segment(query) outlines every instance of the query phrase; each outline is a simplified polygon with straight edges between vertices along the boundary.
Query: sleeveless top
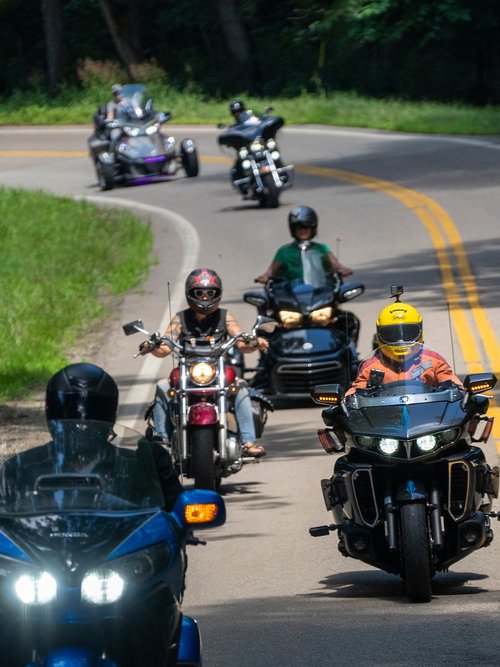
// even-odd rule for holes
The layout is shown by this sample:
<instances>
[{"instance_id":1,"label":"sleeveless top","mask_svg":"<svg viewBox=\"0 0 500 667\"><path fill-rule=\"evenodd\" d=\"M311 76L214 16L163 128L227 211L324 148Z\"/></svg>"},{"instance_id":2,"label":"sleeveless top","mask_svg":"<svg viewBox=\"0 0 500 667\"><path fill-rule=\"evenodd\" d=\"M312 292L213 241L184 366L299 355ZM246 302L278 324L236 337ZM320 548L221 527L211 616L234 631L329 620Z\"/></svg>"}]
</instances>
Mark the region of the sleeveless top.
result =
<instances>
[{"instance_id":1,"label":"sleeveless top","mask_svg":"<svg viewBox=\"0 0 500 667\"><path fill-rule=\"evenodd\" d=\"M227 310L219 308L201 321L196 320L194 312L190 307L178 313L181 324L181 333L179 337L179 343L184 344L194 339L196 346L210 345L212 340L216 345L227 338L226 322Z\"/></svg>"}]
</instances>

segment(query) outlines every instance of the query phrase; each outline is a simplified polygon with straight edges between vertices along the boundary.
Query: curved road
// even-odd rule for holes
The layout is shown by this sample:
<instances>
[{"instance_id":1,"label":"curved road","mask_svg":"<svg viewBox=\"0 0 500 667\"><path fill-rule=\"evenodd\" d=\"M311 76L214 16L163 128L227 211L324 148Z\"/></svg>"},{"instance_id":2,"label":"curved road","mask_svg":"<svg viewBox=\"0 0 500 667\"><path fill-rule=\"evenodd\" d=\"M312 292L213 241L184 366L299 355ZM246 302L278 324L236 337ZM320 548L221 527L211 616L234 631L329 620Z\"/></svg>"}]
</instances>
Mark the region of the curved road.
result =
<instances>
[{"instance_id":1,"label":"curved road","mask_svg":"<svg viewBox=\"0 0 500 667\"><path fill-rule=\"evenodd\" d=\"M197 141L202 160L199 179L176 178L169 183L99 192L84 145L90 128L0 128L0 185L40 188L62 195L85 197L109 205L130 207L149 221L155 234L156 263L144 288L127 296L110 326L117 339L104 338L97 358L118 379L123 403L121 421L135 422L154 390L154 381L169 370L166 362L132 359L138 339L121 337L121 323L140 316L151 330L161 328L182 303L184 274L198 264L216 267L224 282L224 302L247 328L255 314L240 298L243 292L254 287L252 278L267 267L275 249L288 239L286 216L293 204L310 203L320 215L319 239L329 244L367 287L365 295L351 305L362 321L360 353L367 356L377 313L387 303L391 284L405 284L407 299L422 310L426 342L453 360L458 374L492 369L500 376L499 230L500 190L500 140L409 135L315 127L285 127L281 141L284 157L297 165L296 185L284 194L281 208L267 212L239 199L228 184L229 159L217 150L215 128L170 128L176 139L191 135ZM308 526L329 522L320 491L320 479L330 475L334 460L324 455L314 433L322 425L317 408L279 410L271 415L264 435L269 454L260 464L249 465L222 485L228 509L227 525L205 534L209 545L191 549L185 609L199 619L203 635L206 667L336 665L498 665L500 647L498 547L500 525L496 542L436 577L432 604L409 605L400 579L344 558L337 551L335 537L313 540L307 533ZM489 461L498 464L499 418L494 440L485 447Z\"/></svg>"}]
</instances>

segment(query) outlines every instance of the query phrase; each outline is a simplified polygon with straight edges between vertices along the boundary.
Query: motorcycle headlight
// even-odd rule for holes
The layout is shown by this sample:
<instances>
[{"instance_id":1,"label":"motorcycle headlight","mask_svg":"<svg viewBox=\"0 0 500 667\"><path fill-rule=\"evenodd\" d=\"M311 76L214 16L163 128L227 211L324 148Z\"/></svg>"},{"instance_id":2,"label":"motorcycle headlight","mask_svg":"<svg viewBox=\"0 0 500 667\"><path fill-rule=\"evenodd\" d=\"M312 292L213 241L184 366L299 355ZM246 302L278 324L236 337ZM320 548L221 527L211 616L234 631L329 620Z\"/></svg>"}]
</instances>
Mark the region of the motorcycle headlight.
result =
<instances>
[{"instance_id":1,"label":"motorcycle headlight","mask_svg":"<svg viewBox=\"0 0 500 667\"><path fill-rule=\"evenodd\" d=\"M241 159L245 159L248 155L248 149L246 148L241 148L239 152L239 156Z\"/></svg>"},{"instance_id":2,"label":"motorcycle headlight","mask_svg":"<svg viewBox=\"0 0 500 667\"><path fill-rule=\"evenodd\" d=\"M159 129L159 125L157 124L147 127L145 131L147 135L153 135L157 133Z\"/></svg>"},{"instance_id":3,"label":"motorcycle headlight","mask_svg":"<svg viewBox=\"0 0 500 667\"><path fill-rule=\"evenodd\" d=\"M273 150L275 149L277 145L275 140L273 139L269 139L267 142L267 148L272 151Z\"/></svg>"},{"instance_id":4,"label":"motorcycle headlight","mask_svg":"<svg viewBox=\"0 0 500 667\"><path fill-rule=\"evenodd\" d=\"M309 314L309 318L316 324L327 324L331 317L333 312L333 308L329 306L330 307L325 307L314 311Z\"/></svg>"},{"instance_id":5,"label":"motorcycle headlight","mask_svg":"<svg viewBox=\"0 0 500 667\"><path fill-rule=\"evenodd\" d=\"M249 170L251 167L251 162L247 159L246 159L242 161L242 169L245 170Z\"/></svg>"},{"instance_id":6,"label":"motorcycle headlight","mask_svg":"<svg viewBox=\"0 0 500 667\"><path fill-rule=\"evenodd\" d=\"M281 310L279 313L279 317L283 325L286 327L298 326L302 322L303 318L302 314L294 311Z\"/></svg>"},{"instance_id":7,"label":"motorcycle headlight","mask_svg":"<svg viewBox=\"0 0 500 667\"><path fill-rule=\"evenodd\" d=\"M423 452L429 452L436 448L437 444L437 438L433 435L427 435L416 438L416 446Z\"/></svg>"},{"instance_id":8,"label":"motorcycle headlight","mask_svg":"<svg viewBox=\"0 0 500 667\"><path fill-rule=\"evenodd\" d=\"M272 151L271 156L275 162L276 161L279 160L280 156L280 153L277 151Z\"/></svg>"},{"instance_id":9,"label":"motorcycle headlight","mask_svg":"<svg viewBox=\"0 0 500 667\"><path fill-rule=\"evenodd\" d=\"M358 445L364 449L368 449L372 447L376 442L376 439L370 436L358 436L356 439Z\"/></svg>"},{"instance_id":10,"label":"motorcycle headlight","mask_svg":"<svg viewBox=\"0 0 500 667\"><path fill-rule=\"evenodd\" d=\"M200 385L206 385L210 383L214 378L216 374L216 367L209 363L205 361L201 361L192 365L189 370L189 375L193 383Z\"/></svg>"},{"instance_id":11,"label":"motorcycle headlight","mask_svg":"<svg viewBox=\"0 0 500 667\"><path fill-rule=\"evenodd\" d=\"M122 595L125 587L125 583L122 577L115 571L109 568L102 568L88 572L82 580L81 591L82 599L93 604L110 604L116 602Z\"/></svg>"},{"instance_id":12,"label":"motorcycle headlight","mask_svg":"<svg viewBox=\"0 0 500 667\"><path fill-rule=\"evenodd\" d=\"M378 446L381 452L387 455L393 455L398 449L399 445L399 441L395 439L387 438L381 438Z\"/></svg>"},{"instance_id":13,"label":"motorcycle headlight","mask_svg":"<svg viewBox=\"0 0 500 667\"><path fill-rule=\"evenodd\" d=\"M264 147L260 141L253 141L250 146L250 148L253 153L257 153L263 150Z\"/></svg>"},{"instance_id":14,"label":"motorcycle headlight","mask_svg":"<svg viewBox=\"0 0 500 667\"><path fill-rule=\"evenodd\" d=\"M437 434L436 435L440 442L445 445L451 443L459 437L460 433L460 429L457 428L453 429L448 429Z\"/></svg>"},{"instance_id":15,"label":"motorcycle headlight","mask_svg":"<svg viewBox=\"0 0 500 667\"><path fill-rule=\"evenodd\" d=\"M55 578L49 573L45 571L42 572L22 574L15 582L15 592L19 599L26 605L43 605L51 602L56 597L57 591L57 584Z\"/></svg>"},{"instance_id":16,"label":"motorcycle headlight","mask_svg":"<svg viewBox=\"0 0 500 667\"><path fill-rule=\"evenodd\" d=\"M124 126L123 130L124 132L127 136L131 136L133 137L141 135L141 131L139 127Z\"/></svg>"}]
</instances>

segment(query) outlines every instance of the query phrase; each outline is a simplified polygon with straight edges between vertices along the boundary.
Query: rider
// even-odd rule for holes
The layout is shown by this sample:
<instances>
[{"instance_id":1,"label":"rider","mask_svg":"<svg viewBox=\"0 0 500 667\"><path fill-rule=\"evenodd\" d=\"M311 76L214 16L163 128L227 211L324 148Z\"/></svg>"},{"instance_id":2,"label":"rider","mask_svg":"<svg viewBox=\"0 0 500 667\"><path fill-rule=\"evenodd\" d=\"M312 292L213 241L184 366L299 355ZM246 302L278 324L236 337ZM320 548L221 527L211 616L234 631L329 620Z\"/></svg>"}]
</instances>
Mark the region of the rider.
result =
<instances>
[{"instance_id":1,"label":"rider","mask_svg":"<svg viewBox=\"0 0 500 667\"><path fill-rule=\"evenodd\" d=\"M282 277L291 281L296 280L316 286L318 278L314 276L314 269L319 269L319 274L323 276L322 285L326 279L326 274L337 273L342 277L352 275L352 270L341 263L326 244L318 243L311 240L317 235L318 217L314 209L305 205L299 205L292 209L288 216L289 229L294 241L279 248L274 257L269 267L263 274L256 278L257 282L265 283L272 277Z\"/></svg>"},{"instance_id":2,"label":"rider","mask_svg":"<svg viewBox=\"0 0 500 667\"><path fill-rule=\"evenodd\" d=\"M418 310L410 304L399 301L399 295L395 295L397 301L381 310L376 323L376 341L379 346L372 356L361 365L358 374L345 396L352 394L358 389L366 388L370 378L370 371L375 370L383 371L383 383L401 380L417 380L432 386L442 385L463 387L461 382L445 359L439 354L423 346L423 322Z\"/></svg>"},{"instance_id":3,"label":"rider","mask_svg":"<svg viewBox=\"0 0 500 667\"><path fill-rule=\"evenodd\" d=\"M112 99L107 103L106 110L106 119L109 120L115 119L122 101L122 88L121 84L114 84L111 89L111 93Z\"/></svg>"},{"instance_id":4,"label":"rider","mask_svg":"<svg viewBox=\"0 0 500 667\"><path fill-rule=\"evenodd\" d=\"M175 315L164 334L181 343L194 338L206 343L211 340L219 342L240 334L243 330L231 314L220 306L222 294L222 281L214 270L203 268L194 269L188 276L185 285L185 294L189 307ZM235 414L242 440L244 454L253 457L260 457L266 454L265 447L255 444L256 436L249 392L245 382L241 381L235 400ZM173 427L170 417L168 391L170 387L168 379L158 381L153 412L155 434L169 441ZM237 348L244 353L254 352L256 348L266 349L268 345L266 339L258 337L256 341L249 344L241 340L236 342ZM152 346L148 340L141 344L142 351L150 352L157 357L165 357L171 353L170 347L165 342L158 347Z\"/></svg>"},{"instance_id":5,"label":"rider","mask_svg":"<svg viewBox=\"0 0 500 667\"><path fill-rule=\"evenodd\" d=\"M34 471L37 476L61 467L64 471L64 461L58 443L68 441L79 444L76 454L81 472L105 475L107 470L121 471L120 479L113 478L111 482L113 489L123 484L126 490L142 499L146 495L153 496L168 512L172 509L176 499L183 489L175 472L168 452L160 443L141 437L135 449L117 447L113 443L115 421L117 412L119 392L114 379L100 367L89 363L74 363L63 368L51 377L46 387L45 410L48 429L54 440L46 444L13 456L5 464L15 476L20 473L20 479L14 478L18 487L20 483L33 489L36 479L27 479L28 471Z\"/></svg>"}]
</instances>

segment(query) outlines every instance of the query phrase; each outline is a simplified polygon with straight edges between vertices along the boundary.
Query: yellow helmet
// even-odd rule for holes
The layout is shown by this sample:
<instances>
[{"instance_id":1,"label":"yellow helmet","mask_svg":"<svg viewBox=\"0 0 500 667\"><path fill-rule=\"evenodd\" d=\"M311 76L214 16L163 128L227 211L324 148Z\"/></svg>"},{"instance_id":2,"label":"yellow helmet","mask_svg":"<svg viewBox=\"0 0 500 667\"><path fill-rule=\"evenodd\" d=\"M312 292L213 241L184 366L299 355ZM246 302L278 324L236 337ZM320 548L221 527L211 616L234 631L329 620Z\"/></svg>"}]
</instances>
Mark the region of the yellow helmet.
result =
<instances>
[{"instance_id":1,"label":"yellow helmet","mask_svg":"<svg viewBox=\"0 0 500 667\"><path fill-rule=\"evenodd\" d=\"M396 301L396 302L384 308L380 313L376 323L378 344L382 347L382 352L391 359L398 361L402 361L413 353L412 348L423 341L423 330L422 319L417 309L410 305L402 302Z\"/></svg>"}]
</instances>

